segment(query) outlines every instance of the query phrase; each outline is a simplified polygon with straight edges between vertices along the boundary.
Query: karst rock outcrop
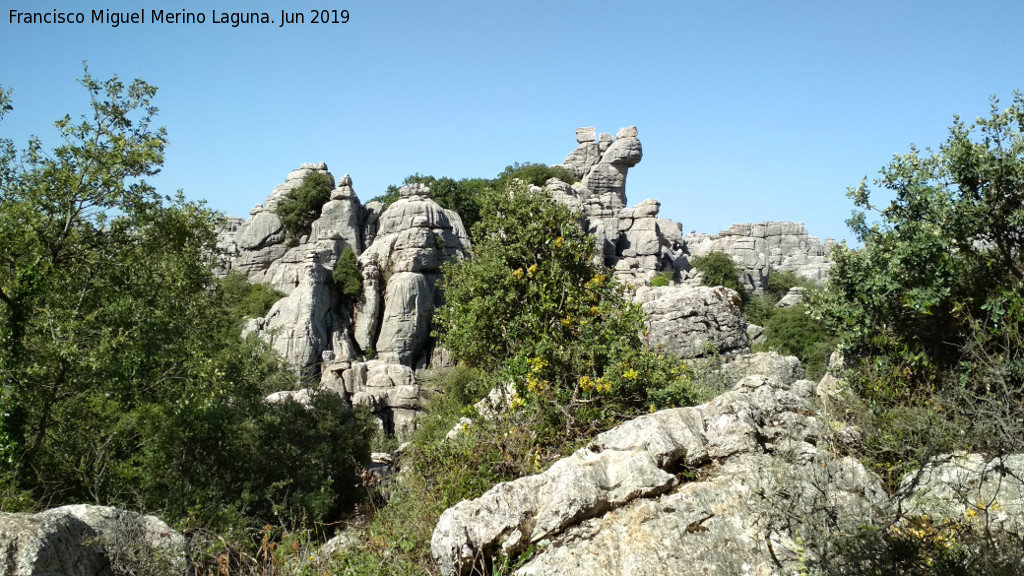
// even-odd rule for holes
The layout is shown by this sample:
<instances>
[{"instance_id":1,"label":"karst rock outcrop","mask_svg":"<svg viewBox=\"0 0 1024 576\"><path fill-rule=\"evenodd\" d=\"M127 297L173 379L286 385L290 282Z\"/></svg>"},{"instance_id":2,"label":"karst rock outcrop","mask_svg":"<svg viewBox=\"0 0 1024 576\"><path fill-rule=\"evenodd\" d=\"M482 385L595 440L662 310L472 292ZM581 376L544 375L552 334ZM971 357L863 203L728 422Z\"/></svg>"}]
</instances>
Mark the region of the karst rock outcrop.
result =
<instances>
[{"instance_id":1,"label":"karst rock outcrop","mask_svg":"<svg viewBox=\"0 0 1024 576\"><path fill-rule=\"evenodd\" d=\"M229 221L219 241L230 257L221 270L243 272L252 282L265 283L285 294L264 317L248 320L243 333L262 337L296 370L310 380L319 379L352 401L372 405L387 431L399 430L402 436L411 430L414 414L419 408L418 396L405 386L415 384L411 369L428 365L434 351L430 335L433 310L443 303L443 296L436 287L443 263L465 255L470 239L458 214L435 203L424 185L402 187L399 199L385 209L375 201L363 207L348 175L342 176L308 231L297 238L288 238L275 209L289 192L298 187L309 172L329 174L326 164L306 164L289 174L284 183L276 187L264 203L253 208L247 221ZM345 301L333 284L333 269L342 251L349 247L357 256L363 279L363 294L356 302ZM371 365L370 377L337 386L334 379L342 373ZM379 370L400 376L383 380L375 376ZM395 390L382 390L383 381L394 382Z\"/></svg>"},{"instance_id":2,"label":"karst rock outcrop","mask_svg":"<svg viewBox=\"0 0 1024 576\"><path fill-rule=\"evenodd\" d=\"M817 237L810 236L803 224L790 222L764 222L756 224L736 224L714 235L691 232L683 238L691 256L703 256L710 252L723 252L729 255L743 271L743 281L749 289L759 292L766 289L770 271L791 271L801 278L822 283L827 277L832 262L827 257L836 243L831 237L820 243Z\"/></svg>"},{"instance_id":3,"label":"karst rock outcrop","mask_svg":"<svg viewBox=\"0 0 1024 576\"><path fill-rule=\"evenodd\" d=\"M298 237L290 237L275 210L314 171L333 177L324 163L305 164L290 173L246 219L228 219L220 234L220 246L228 256L220 271L235 270L286 295L263 317L249 320L243 332L265 339L294 369L353 400L374 406L384 428L409 433L420 405L412 370L449 362L452 354L435 346L430 335L434 311L445 301L437 287L443 263L469 254L470 239L459 215L434 202L426 185L403 186L396 201L386 207L379 202L361 203L347 174L339 178L320 214ZM712 349L730 355L746 351L749 341L737 294L726 289L700 287L689 259L715 249L726 252L743 268L748 284L755 289L763 288L768 270L792 270L806 278L821 280L827 273L829 243L819 244L799 223L773 223L735 226L717 236L692 234L684 237L680 223L659 217L660 202L650 198L628 207L626 192L627 172L642 161L643 152L636 127L625 127L613 136L588 127L576 130L577 147L562 164L580 180L572 184L552 178L542 190L582 214L596 245L596 259L627 285L635 287L635 298L648 314L649 343L683 359L701 355ZM347 302L333 286L332 271L343 249L353 250L362 274L363 295ZM673 278L669 286L651 287L656 275ZM393 382L397 389L389 390L382 382Z\"/></svg>"},{"instance_id":4,"label":"karst rock outcrop","mask_svg":"<svg viewBox=\"0 0 1024 576\"><path fill-rule=\"evenodd\" d=\"M590 444L539 474L499 484L478 498L461 502L443 513L432 535L431 552L444 575L468 574L500 554L513 557L532 547L532 556L514 573L523 576L586 574L598 575L725 574L794 574L811 553L801 547L800 538L811 539L822 517L840 522L837 529L852 529L885 513L889 503L878 478L854 459L832 456L825 441L829 423L816 412L813 401L815 382L799 379L803 372L778 355L761 355L737 367L737 376L753 369L768 373L743 376L730 391L702 406L665 410L631 420L596 437Z\"/></svg>"}]
</instances>

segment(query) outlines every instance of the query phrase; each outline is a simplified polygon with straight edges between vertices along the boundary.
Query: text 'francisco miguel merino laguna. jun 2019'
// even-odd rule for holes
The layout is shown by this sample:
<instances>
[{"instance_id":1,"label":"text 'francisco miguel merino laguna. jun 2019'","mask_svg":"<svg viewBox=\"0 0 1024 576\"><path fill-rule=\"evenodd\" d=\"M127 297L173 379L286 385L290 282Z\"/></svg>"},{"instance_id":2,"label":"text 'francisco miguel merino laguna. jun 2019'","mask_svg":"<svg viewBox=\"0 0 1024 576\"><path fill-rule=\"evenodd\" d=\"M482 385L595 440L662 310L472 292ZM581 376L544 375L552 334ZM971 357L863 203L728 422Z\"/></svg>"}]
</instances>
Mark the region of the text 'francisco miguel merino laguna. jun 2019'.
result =
<instances>
[{"instance_id":1,"label":"text 'francisco miguel merino laguna. jun 2019'","mask_svg":"<svg viewBox=\"0 0 1024 576\"><path fill-rule=\"evenodd\" d=\"M225 24L235 27L252 24L275 25L279 27L297 24L347 24L350 19L349 11L344 9L314 9L298 12L281 10L279 16L266 12L242 12L211 10L209 12L171 11L152 9L140 9L133 11L114 11L107 9L97 9L86 12L62 11L55 9L43 12L12 9L9 12L9 24L49 24L56 25L101 24L117 28L122 25L149 24Z\"/></svg>"}]
</instances>

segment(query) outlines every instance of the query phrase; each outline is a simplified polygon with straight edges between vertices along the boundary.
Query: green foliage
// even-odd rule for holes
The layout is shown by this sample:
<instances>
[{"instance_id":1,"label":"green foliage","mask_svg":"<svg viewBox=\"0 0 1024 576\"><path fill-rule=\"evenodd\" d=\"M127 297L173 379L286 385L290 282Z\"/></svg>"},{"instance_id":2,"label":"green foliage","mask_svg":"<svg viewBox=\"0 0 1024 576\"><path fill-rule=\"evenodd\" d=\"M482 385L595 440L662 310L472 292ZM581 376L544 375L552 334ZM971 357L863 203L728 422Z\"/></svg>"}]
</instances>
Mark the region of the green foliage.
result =
<instances>
[{"instance_id":1,"label":"green foliage","mask_svg":"<svg viewBox=\"0 0 1024 576\"><path fill-rule=\"evenodd\" d=\"M339 256L334 268L332 277L338 291L345 300L355 303L362 296L363 286L363 277L353 250L350 246L346 245Z\"/></svg>"},{"instance_id":2,"label":"green foliage","mask_svg":"<svg viewBox=\"0 0 1024 576\"><path fill-rule=\"evenodd\" d=\"M1024 96L1015 92L1013 105L1002 111L994 98L990 117L967 126L957 117L939 151L922 153L913 147L881 170L874 184L889 191L895 198L882 210L872 203L872 192L865 181L848 193L860 210L847 222L864 246L856 250L843 246L833 251L828 293L816 305L817 312L843 339L845 347L853 353L895 356L927 373L932 365L949 366L957 363L964 330L973 318L998 325L1004 304L1020 286L1024 274ZM878 222L868 223L867 211L877 212Z\"/></svg>"},{"instance_id":3,"label":"green foliage","mask_svg":"<svg viewBox=\"0 0 1024 576\"><path fill-rule=\"evenodd\" d=\"M543 186L549 178L556 177L571 184L577 181L571 171L560 167L549 167L543 164L527 163L509 165L495 179L471 178L456 180L446 177L423 176L418 173L405 178L402 185L425 184L430 187L432 198L442 207L456 211L460 216L467 231L471 231L481 216L481 205L478 197L486 190L506 190L512 179L518 179L529 185ZM372 200L382 202L385 207L398 200L400 186L390 185L384 194Z\"/></svg>"},{"instance_id":4,"label":"green foliage","mask_svg":"<svg viewBox=\"0 0 1024 576\"><path fill-rule=\"evenodd\" d=\"M743 311L744 315L748 323L755 324L763 327L768 323L778 310L776 306L778 300L772 297L772 295L765 293L766 294L754 295L744 302Z\"/></svg>"},{"instance_id":5,"label":"green foliage","mask_svg":"<svg viewBox=\"0 0 1024 576\"><path fill-rule=\"evenodd\" d=\"M217 279L218 291L222 301L227 308L226 312L229 317L243 320L249 318L257 318L265 316L276 302L285 295L266 284L251 284L245 275L236 271L230 271L226 276Z\"/></svg>"},{"instance_id":6,"label":"green foliage","mask_svg":"<svg viewBox=\"0 0 1024 576\"><path fill-rule=\"evenodd\" d=\"M835 349L835 340L826 333L821 323L810 316L806 306L802 304L785 308L776 309L765 325L765 347L783 354L797 356L804 366L808 378L817 380L824 374L830 355Z\"/></svg>"},{"instance_id":7,"label":"green foliage","mask_svg":"<svg viewBox=\"0 0 1024 576\"><path fill-rule=\"evenodd\" d=\"M674 276L674 270L662 270L656 274L654 278L652 278L651 282L651 286L659 287L662 286L667 286L672 283Z\"/></svg>"},{"instance_id":8,"label":"green foliage","mask_svg":"<svg viewBox=\"0 0 1024 576\"><path fill-rule=\"evenodd\" d=\"M575 429L580 436L619 420L624 416L649 407L648 389L666 387L689 376L678 364L644 348L640 341L644 318L640 307L626 300L619 285L593 263L594 241L580 228L578 216L545 195L531 192L519 181L503 192L489 190L479 196L482 216L473 231L474 241L471 258L447 264L442 284L447 302L435 315L440 342L466 363L515 383L523 401L545 411L543 417L551 426ZM684 398L681 387L672 395L664 395L660 401Z\"/></svg>"},{"instance_id":9,"label":"green foliage","mask_svg":"<svg viewBox=\"0 0 1024 576\"><path fill-rule=\"evenodd\" d=\"M741 282L742 272L729 255L722 252L711 252L703 256L692 258L691 263L703 276L701 283L707 286L723 286L738 292L745 301L749 297L748 292Z\"/></svg>"},{"instance_id":10,"label":"green foliage","mask_svg":"<svg viewBox=\"0 0 1024 576\"><path fill-rule=\"evenodd\" d=\"M3 386L0 454L5 466L1 496L21 507L26 495L48 504L91 502L162 512L171 521L187 519L203 525L252 524L280 519L279 514L294 513L296 521L324 519L346 504L356 464L367 456L361 420L320 398L309 412L288 405L267 406L263 395L294 386L295 378L259 339L240 339L238 329L244 315L261 315L278 295L232 274L218 282L211 272L219 216L199 204L162 197L143 179L158 172L165 144L164 130L149 127L156 110L150 103L156 89L139 80L126 87L116 78L100 83L86 73L82 81L92 99L92 114L76 123L66 117L56 123L65 144L47 153L35 138L21 157L4 165L0 205L0 377Z\"/></svg>"},{"instance_id":11,"label":"green foliage","mask_svg":"<svg viewBox=\"0 0 1024 576\"><path fill-rule=\"evenodd\" d=\"M802 287L806 290L812 290L818 288L815 284L798 276L793 271L771 270L768 275L767 287L765 293L776 302L780 300L794 287Z\"/></svg>"},{"instance_id":12,"label":"green foliage","mask_svg":"<svg viewBox=\"0 0 1024 576\"><path fill-rule=\"evenodd\" d=\"M477 194L483 189L492 186L491 181L479 178L455 180L447 177L436 178L432 176L426 176L418 174L408 176L404 180L402 186L414 184L424 184L430 187L432 198L442 207L453 210L459 214L467 230L471 229L480 216L480 208L477 201ZM384 194L372 200L382 202L386 207L400 198L399 193L400 186L390 185L386 190Z\"/></svg>"},{"instance_id":13,"label":"green foliage","mask_svg":"<svg viewBox=\"0 0 1024 576\"><path fill-rule=\"evenodd\" d=\"M507 188L512 181L516 179L521 181L528 186L531 185L543 187L549 178L556 178L570 184L578 181L572 171L560 166L550 167L544 164L527 162L523 163L518 162L506 167L495 179L494 187L498 189Z\"/></svg>"},{"instance_id":14,"label":"green foliage","mask_svg":"<svg viewBox=\"0 0 1024 576\"><path fill-rule=\"evenodd\" d=\"M323 205L330 199L330 194L334 186L333 180L329 175L316 171L312 171L305 176L300 186L290 191L278 205L275 212L279 218L288 237L294 239L307 232L313 221L320 217Z\"/></svg>"}]
</instances>

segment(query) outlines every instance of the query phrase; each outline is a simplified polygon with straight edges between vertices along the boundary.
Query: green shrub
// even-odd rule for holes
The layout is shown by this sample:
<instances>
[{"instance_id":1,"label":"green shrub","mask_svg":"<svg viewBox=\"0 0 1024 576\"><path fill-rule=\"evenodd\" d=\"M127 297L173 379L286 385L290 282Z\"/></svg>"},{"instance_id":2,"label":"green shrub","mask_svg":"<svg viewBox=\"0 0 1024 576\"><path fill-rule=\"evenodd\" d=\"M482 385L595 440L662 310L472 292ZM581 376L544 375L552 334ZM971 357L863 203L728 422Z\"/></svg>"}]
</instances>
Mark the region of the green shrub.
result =
<instances>
[{"instance_id":1,"label":"green shrub","mask_svg":"<svg viewBox=\"0 0 1024 576\"><path fill-rule=\"evenodd\" d=\"M289 239L296 239L304 233L308 232L313 221L320 217L323 205L329 201L334 184L332 177L324 173L313 171L305 176L300 186L290 191L278 205L275 212L280 220Z\"/></svg>"},{"instance_id":2,"label":"green shrub","mask_svg":"<svg viewBox=\"0 0 1024 576\"><path fill-rule=\"evenodd\" d=\"M806 289L811 289L816 288L813 282L801 278L791 271L769 270L767 286L765 293L777 302L783 298L789 291L792 287L802 287Z\"/></svg>"},{"instance_id":3,"label":"green shrub","mask_svg":"<svg viewBox=\"0 0 1024 576\"><path fill-rule=\"evenodd\" d=\"M516 183L507 191L488 190L479 197L483 215L475 228L471 258L446 264L442 285L447 302L436 314L439 341L470 366L478 367L514 384L524 402L541 409L548 426L580 438L649 408L648 390L672 387L690 377L676 362L643 348L639 336L645 325L641 308L625 299L622 289L605 270L593 264L594 241L579 226L579 217L544 194L529 192L524 183ZM656 398L658 404L689 396L681 386Z\"/></svg>"},{"instance_id":4,"label":"green shrub","mask_svg":"<svg viewBox=\"0 0 1024 576\"><path fill-rule=\"evenodd\" d=\"M707 286L723 286L738 292L745 301L749 297L748 292L741 282L742 271L736 264L729 255L722 252L711 252L703 256L693 258L690 263L703 275L701 283Z\"/></svg>"},{"instance_id":5,"label":"green shrub","mask_svg":"<svg viewBox=\"0 0 1024 576\"><path fill-rule=\"evenodd\" d=\"M797 305L785 308L777 309L765 325L765 347L783 354L797 356L804 365L808 379L818 379L823 375L828 364L828 360L835 347L835 341L827 332L821 322L814 319L809 313L806 305Z\"/></svg>"},{"instance_id":6,"label":"green shrub","mask_svg":"<svg viewBox=\"0 0 1024 576\"><path fill-rule=\"evenodd\" d=\"M284 294L265 284L251 284L245 274L232 270L224 277L217 279L218 292L222 301L227 308L226 312L229 317L236 319L239 324L249 318L257 318L265 316L271 308Z\"/></svg>"},{"instance_id":7,"label":"green shrub","mask_svg":"<svg viewBox=\"0 0 1024 576\"><path fill-rule=\"evenodd\" d=\"M672 283L674 276L674 271L670 269L671 270L663 270L657 273L651 280L651 286L657 287L666 286Z\"/></svg>"},{"instance_id":8,"label":"green shrub","mask_svg":"<svg viewBox=\"0 0 1024 576\"><path fill-rule=\"evenodd\" d=\"M332 276L336 288L343 298L352 304L361 298L363 289L363 277L354 252L350 246L346 245L339 256L335 265Z\"/></svg>"},{"instance_id":9,"label":"green shrub","mask_svg":"<svg viewBox=\"0 0 1024 576\"><path fill-rule=\"evenodd\" d=\"M505 190L513 179L518 179L529 185L543 186L549 178L556 177L568 183L573 183L577 180L570 170L560 167L549 167L545 164L527 163L508 165L503 172L493 179L477 178L465 178L457 181L448 177L425 176L418 173L405 178L402 185L425 184L430 187L432 198L442 207L453 210L459 214L467 231L471 231L481 216L481 205L478 197L486 190ZM400 186L390 185L383 194L372 200L382 202L386 207L398 199Z\"/></svg>"},{"instance_id":10,"label":"green shrub","mask_svg":"<svg viewBox=\"0 0 1024 576\"><path fill-rule=\"evenodd\" d=\"M513 179L517 179L528 185L539 186L543 187L548 180L553 177L570 184L578 181L572 171L560 166L548 166L544 164L527 162L523 163L518 162L506 167L497 177L494 182L494 187L498 189L505 189Z\"/></svg>"},{"instance_id":11,"label":"green shrub","mask_svg":"<svg viewBox=\"0 0 1024 576\"><path fill-rule=\"evenodd\" d=\"M769 293L751 296L744 304L743 313L748 323L759 325L763 327L767 325L779 309L776 306L778 300Z\"/></svg>"}]
</instances>

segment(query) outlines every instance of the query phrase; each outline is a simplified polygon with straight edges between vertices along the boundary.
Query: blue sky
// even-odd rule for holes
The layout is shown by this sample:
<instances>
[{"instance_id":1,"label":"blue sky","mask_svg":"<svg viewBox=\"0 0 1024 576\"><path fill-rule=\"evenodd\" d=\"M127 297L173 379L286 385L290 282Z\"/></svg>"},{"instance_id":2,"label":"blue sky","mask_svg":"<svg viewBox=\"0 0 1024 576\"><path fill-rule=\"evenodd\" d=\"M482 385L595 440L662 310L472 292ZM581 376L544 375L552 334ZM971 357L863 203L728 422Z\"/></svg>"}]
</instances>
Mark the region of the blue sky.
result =
<instances>
[{"instance_id":1,"label":"blue sky","mask_svg":"<svg viewBox=\"0 0 1024 576\"><path fill-rule=\"evenodd\" d=\"M844 222L852 207L844 192L914 143L921 147L941 144L955 112L968 119L988 114L988 96L998 94L1006 104L1024 84L1024 2L727 1L719 2L488 2L223 0L219 2L106 1L94 5L56 0L8 0L0 17L0 84L14 90L14 111L0 125L0 134L23 144L31 133L54 145L53 120L86 112L87 93L75 83L86 59L94 77L142 78L160 88L156 101L171 144L157 186L166 194L178 189L230 214L242 216L301 162L326 161L336 177L348 172L364 202L413 172L454 177L491 177L514 161L558 163L575 147L574 129L586 125L614 134L621 126L637 125L645 159L629 173L627 185L630 205L650 197L662 201L662 216L682 222L685 231L715 232L736 222L789 220L805 222L812 235L849 238ZM207 24L19 25L9 23L9 8L26 11L89 10L189 10L206 13ZM278 22L281 10L305 12L320 8L349 10L348 24L243 25L236 28L211 23L211 11L266 11Z\"/></svg>"}]
</instances>

